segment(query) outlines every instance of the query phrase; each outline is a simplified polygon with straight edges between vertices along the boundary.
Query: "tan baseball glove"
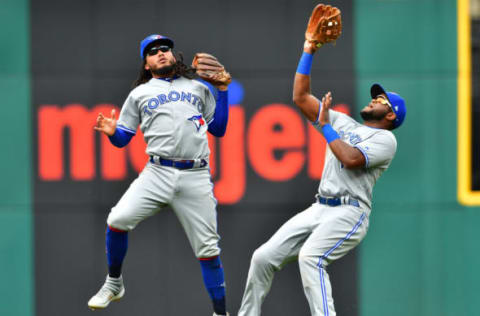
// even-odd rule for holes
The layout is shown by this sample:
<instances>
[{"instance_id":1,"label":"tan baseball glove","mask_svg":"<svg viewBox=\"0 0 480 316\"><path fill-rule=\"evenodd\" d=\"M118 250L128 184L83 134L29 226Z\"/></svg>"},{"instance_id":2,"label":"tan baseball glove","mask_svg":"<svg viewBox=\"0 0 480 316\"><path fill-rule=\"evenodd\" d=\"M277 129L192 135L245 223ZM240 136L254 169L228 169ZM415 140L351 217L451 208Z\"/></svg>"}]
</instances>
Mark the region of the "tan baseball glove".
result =
<instances>
[{"instance_id":1,"label":"tan baseball glove","mask_svg":"<svg viewBox=\"0 0 480 316\"><path fill-rule=\"evenodd\" d=\"M223 85L226 86L231 83L231 75L227 72L222 64L212 55L205 53L197 53L194 57L192 63L192 67L196 69L196 72L199 77L215 86Z\"/></svg>"},{"instance_id":2,"label":"tan baseball glove","mask_svg":"<svg viewBox=\"0 0 480 316\"><path fill-rule=\"evenodd\" d=\"M305 35L306 40L316 48L318 48L326 43L335 42L340 35L342 31L341 12L338 8L330 6L331 5L318 4L314 9L310 17Z\"/></svg>"}]
</instances>

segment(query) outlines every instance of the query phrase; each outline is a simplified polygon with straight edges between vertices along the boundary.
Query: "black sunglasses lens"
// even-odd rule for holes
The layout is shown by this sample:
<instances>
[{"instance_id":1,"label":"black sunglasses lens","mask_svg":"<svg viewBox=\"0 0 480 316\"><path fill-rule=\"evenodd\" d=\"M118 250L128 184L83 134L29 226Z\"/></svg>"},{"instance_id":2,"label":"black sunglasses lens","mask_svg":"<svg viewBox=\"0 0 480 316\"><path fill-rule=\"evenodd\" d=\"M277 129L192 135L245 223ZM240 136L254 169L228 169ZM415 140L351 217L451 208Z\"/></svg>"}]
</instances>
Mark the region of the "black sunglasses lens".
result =
<instances>
[{"instance_id":1,"label":"black sunglasses lens","mask_svg":"<svg viewBox=\"0 0 480 316\"><path fill-rule=\"evenodd\" d=\"M149 57L150 56L153 56L157 54L158 52L159 51L166 52L170 51L170 47L169 46L161 45L163 46L159 46L151 48L148 52Z\"/></svg>"},{"instance_id":2,"label":"black sunglasses lens","mask_svg":"<svg viewBox=\"0 0 480 316\"><path fill-rule=\"evenodd\" d=\"M156 55L158 51L158 50L157 48L153 48L147 52L147 55L152 56Z\"/></svg>"},{"instance_id":3,"label":"black sunglasses lens","mask_svg":"<svg viewBox=\"0 0 480 316\"><path fill-rule=\"evenodd\" d=\"M170 51L170 47L168 46L162 46L158 47L159 50L163 52L167 52Z\"/></svg>"}]
</instances>

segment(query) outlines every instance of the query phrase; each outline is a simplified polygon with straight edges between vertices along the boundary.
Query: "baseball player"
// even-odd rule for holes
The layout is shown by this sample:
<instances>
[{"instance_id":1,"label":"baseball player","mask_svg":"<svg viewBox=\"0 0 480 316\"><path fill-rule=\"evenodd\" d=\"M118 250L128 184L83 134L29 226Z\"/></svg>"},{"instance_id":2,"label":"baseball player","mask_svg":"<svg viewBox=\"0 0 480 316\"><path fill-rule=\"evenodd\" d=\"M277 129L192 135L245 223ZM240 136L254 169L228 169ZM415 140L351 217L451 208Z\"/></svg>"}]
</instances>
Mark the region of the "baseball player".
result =
<instances>
[{"instance_id":1,"label":"baseball player","mask_svg":"<svg viewBox=\"0 0 480 316\"><path fill-rule=\"evenodd\" d=\"M329 264L343 256L360 243L367 233L371 209L372 189L377 179L389 166L396 152L397 143L394 134L390 131L402 125L406 112L404 100L396 93L386 92L380 84L371 85L371 101L360 112L363 124L344 114L331 110L332 98L331 92L326 93L320 101L310 93L310 68L317 44L305 40L304 51L298 66L294 81L293 100L303 114L325 138L328 144L324 168L315 203L289 220L264 244L255 251L252 258L239 316L256 316L261 314L261 305L269 291L275 272L281 269L288 262L298 260L304 290L312 316L335 316L335 312L331 287L326 269Z\"/></svg>"},{"instance_id":2,"label":"baseball player","mask_svg":"<svg viewBox=\"0 0 480 316\"><path fill-rule=\"evenodd\" d=\"M195 255L199 260L205 285L213 303L214 315L228 315L226 311L224 274L219 254L216 214L216 204L208 166L209 149L207 141L207 131L220 138L224 135L228 118L228 106L227 87L229 82L217 82L218 95L216 100L207 86L194 78L195 69L184 64L182 55L173 50L174 44L172 39L159 35L150 35L140 43L140 55L142 62L140 73L122 108L117 122L114 109L109 117L99 114L94 128L108 136L112 144L118 147L124 147L135 134L139 124L147 144L146 152L150 158L144 169L109 213L107 221L106 242L108 273L105 283L98 292L89 300L88 305L91 309L106 308L110 302L123 298L125 291L121 271L124 258L127 250L128 232L132 230L143 220L153 215L168 205L172 208L184 229ZM212 55L200 54L199 63L204 64L206 59L210 77L216 70L224 68Z\"/></svg>"}]
</instances>

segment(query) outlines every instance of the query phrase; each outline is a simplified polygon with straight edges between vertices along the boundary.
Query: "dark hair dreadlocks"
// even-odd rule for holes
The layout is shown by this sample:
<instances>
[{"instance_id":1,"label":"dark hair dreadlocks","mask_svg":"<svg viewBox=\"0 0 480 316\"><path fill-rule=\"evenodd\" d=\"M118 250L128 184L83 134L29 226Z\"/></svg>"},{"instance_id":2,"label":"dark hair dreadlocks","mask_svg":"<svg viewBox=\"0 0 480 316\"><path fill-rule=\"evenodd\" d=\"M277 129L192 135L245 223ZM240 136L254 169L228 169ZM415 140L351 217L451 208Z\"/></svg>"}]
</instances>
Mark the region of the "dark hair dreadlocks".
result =
<instances>
[{"instance_id":1,"label":"dark hair dreadlocks","mask_svg":"<svg viewBox=\"0 0 480 316\"><path fill-rule=\"evenodd\" d=\"M187 65L183 62L183 53L172 50L172 52L176 60L176 63L174 67L174 75L182 76L187 78L192 79L196 78L196 70L193 68ZM140 85L149 81L153 77L150 71L145 69L146 58L144 58L137 78L132 85L132 89Z\"/></svg>"}]
</instances>

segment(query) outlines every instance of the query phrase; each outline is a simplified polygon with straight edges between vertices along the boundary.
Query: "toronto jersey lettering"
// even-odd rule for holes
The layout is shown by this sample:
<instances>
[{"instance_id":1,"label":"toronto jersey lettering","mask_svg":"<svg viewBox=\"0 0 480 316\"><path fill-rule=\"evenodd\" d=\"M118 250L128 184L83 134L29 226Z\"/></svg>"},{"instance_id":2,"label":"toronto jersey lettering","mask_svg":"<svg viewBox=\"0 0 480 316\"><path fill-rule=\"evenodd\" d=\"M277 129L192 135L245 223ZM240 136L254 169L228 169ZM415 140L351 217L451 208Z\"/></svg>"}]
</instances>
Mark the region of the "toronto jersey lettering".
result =
<instances>
[{"instance_id":1,"label":"toronto jersey lettering","mask_svg":"<svg viewBox=\"0 0 480 316\"><path fill-rule=\"evenodd\" d=\"M388 130L372 128L357 122L350 117L342 113L330 110L329 114L331 125L337 132L342 140L353 147L358 148L365 155L366 164L365 168L357 169L348 169L337 159L328 146L326 152L324 169L319 187L319 195L327 197L334 197L349 196L358 200L369 209L371 209L372 190L376 181L380 176L389 166L396 152L397 144L396 139L392 132ZM317 130L321 132L321 128L319 124L314 124Z\"/></svg>"},{"instance_id":2,"label":"toronto jersey lettering","mask_svg":"<svg viewBox=\"0 0 480 316\"><path fill-rule=\"evenodd\" d=\"M191 159L208 158L210 152L208 145L207 134L208 124L213 118L216 104L215 99L207 86L195 80L181 77L170 81L154 78L131 91L122 108L117 125L118 128L134 133L139 125L147 144L146 154L155 155L165 158L174 159Z\"/></svg>"}]
</instances>

